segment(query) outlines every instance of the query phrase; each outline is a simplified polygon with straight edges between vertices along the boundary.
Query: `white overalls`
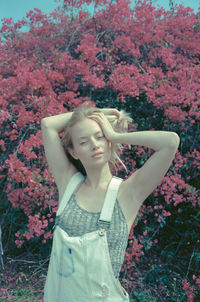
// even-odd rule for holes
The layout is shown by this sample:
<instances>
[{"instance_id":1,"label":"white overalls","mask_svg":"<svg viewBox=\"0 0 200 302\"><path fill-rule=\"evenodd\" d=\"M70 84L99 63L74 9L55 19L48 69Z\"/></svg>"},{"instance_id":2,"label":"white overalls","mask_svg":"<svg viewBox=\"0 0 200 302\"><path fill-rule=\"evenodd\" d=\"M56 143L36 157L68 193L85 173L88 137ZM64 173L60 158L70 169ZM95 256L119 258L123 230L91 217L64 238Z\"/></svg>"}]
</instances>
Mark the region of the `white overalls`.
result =
<instances>
[{"instance_id":1,"label":"white overalls","mask_svg":"<svg viewBox=\"0 0 200 302\"><path fill-rule=\"evenodd\" d=\"M119 186L122 181L122 178L113 177L108 187L104 203L98 224L100 229L86 234L79 237L71 237L57 225L55 227L51 254L44 292L44 302L129 302L129 295L115 277L112 267L107 240L107 234L105 226L109 227ZM83 175L78 171L71 179L66 189L58 210L56 215L59 215L64 209L74 190L83 179Z\"/></svg>"}]
</instances>

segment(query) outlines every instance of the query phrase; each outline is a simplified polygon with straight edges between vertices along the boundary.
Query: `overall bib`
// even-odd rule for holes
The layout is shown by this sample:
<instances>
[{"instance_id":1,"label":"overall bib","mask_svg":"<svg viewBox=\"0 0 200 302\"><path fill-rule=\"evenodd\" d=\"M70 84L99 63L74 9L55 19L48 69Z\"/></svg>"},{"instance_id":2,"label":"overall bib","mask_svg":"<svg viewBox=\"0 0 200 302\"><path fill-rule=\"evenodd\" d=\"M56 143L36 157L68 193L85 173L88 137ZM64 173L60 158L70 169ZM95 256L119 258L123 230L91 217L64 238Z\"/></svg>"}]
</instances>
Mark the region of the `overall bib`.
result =
<instances>
[{"instance_id":1,"label":"overall bib","mask_svg":"<svg viewBox=\"0 0 200 302\"><path fill-rule=\"evenodd\" d=\"M71 237L62 229L57 224L55 227L51 255L48 270L46 282L44 290L44 302L129 302L129 295L121 285L119 281L115 277L112 267L107 240L107 234L106 229L109 228L115 202L119 186L122 181L122 178L113 177L108 187L98 223L98 230L75 237ZM64 209L74 190L85 177L79 172L73 175L73 176L68 184L56 215L59 215Z\"/></svg>"}]
</instances>

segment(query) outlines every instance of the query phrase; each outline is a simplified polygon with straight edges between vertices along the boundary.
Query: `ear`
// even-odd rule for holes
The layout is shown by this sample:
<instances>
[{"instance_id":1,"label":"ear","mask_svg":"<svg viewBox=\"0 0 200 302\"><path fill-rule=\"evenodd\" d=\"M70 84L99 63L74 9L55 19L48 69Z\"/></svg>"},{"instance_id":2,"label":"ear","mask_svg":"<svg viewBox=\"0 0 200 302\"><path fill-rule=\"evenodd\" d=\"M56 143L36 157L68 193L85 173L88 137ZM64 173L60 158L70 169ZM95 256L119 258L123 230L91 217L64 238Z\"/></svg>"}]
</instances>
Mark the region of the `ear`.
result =
<instances>
[{"instance_id":1,"label":"ear","mask_svg":"<svg viewBox=\"0 0 200 302\"><path fill-rule=\"evenodd\" d=\"M73 158L77 160L78 160L78 157L77 157L75 152L74 149L70 148L68 148L68 151Z\"/></svg>"}]
</instances>

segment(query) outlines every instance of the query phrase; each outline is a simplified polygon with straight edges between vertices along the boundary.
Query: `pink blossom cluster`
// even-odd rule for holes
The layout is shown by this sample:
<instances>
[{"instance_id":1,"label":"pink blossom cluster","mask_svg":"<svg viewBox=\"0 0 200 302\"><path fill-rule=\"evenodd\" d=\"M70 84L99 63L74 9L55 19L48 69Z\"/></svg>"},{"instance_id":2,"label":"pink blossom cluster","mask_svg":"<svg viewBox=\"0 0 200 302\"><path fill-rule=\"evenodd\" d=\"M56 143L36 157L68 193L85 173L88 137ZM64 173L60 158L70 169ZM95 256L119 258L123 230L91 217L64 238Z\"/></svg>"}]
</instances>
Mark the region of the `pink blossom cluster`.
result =
<instances>
[{"instance_id":1,"label":"pink blossom cluster","mask_svg":"<svg viewBox=\"0 0 200 302\"><path fill-rule=\"evenodd\" d=\"M187 297L187 301L190 302L194 302L194 300L195 296L196 296L194 292L195 288L195 287L190 284L187 280L188 279L183 279L182 281L182 285L183 289L185 292Z\"/></svg>"}]
</instances>

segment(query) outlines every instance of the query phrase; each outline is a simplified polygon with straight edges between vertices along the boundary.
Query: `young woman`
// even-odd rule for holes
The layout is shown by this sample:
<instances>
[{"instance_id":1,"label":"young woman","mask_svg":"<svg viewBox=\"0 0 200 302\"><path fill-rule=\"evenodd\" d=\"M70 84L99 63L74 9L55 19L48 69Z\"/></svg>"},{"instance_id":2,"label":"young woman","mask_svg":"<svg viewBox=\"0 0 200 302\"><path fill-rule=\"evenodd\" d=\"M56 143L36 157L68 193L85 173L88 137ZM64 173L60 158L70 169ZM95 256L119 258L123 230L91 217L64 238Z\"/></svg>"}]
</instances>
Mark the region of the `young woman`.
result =
<instances>
[{"instance_id":1,"label":"young woman","mask_svg":"<svg viewBox=\"0 0 200 302\"><path fill-rule=\"evenodd\" d=\"M118 278L123 262L129 234L131 227L144 200L149 196L162 180L169 168L174 158L179 145L180 138L175 132L159 131L152 131L128 132L128 125L132 120L126 112L111 108L100 109L92 106L88 101L71 112L44 118L41 123L45 153L49 168L55 180L59 194L59 205L56 218L53 243L44 293L44 302L95 302L99 301L110 302L121 302L129 301L129 295L121 285ZM144 146L154 149L155 153L149 158L141 168L137 170L124 180L113 175L119 167L119 162L123 164L119 157L123 144ZM65 131L61 140L59 136L61 131Z\"/></svg>"}]
</instances>

